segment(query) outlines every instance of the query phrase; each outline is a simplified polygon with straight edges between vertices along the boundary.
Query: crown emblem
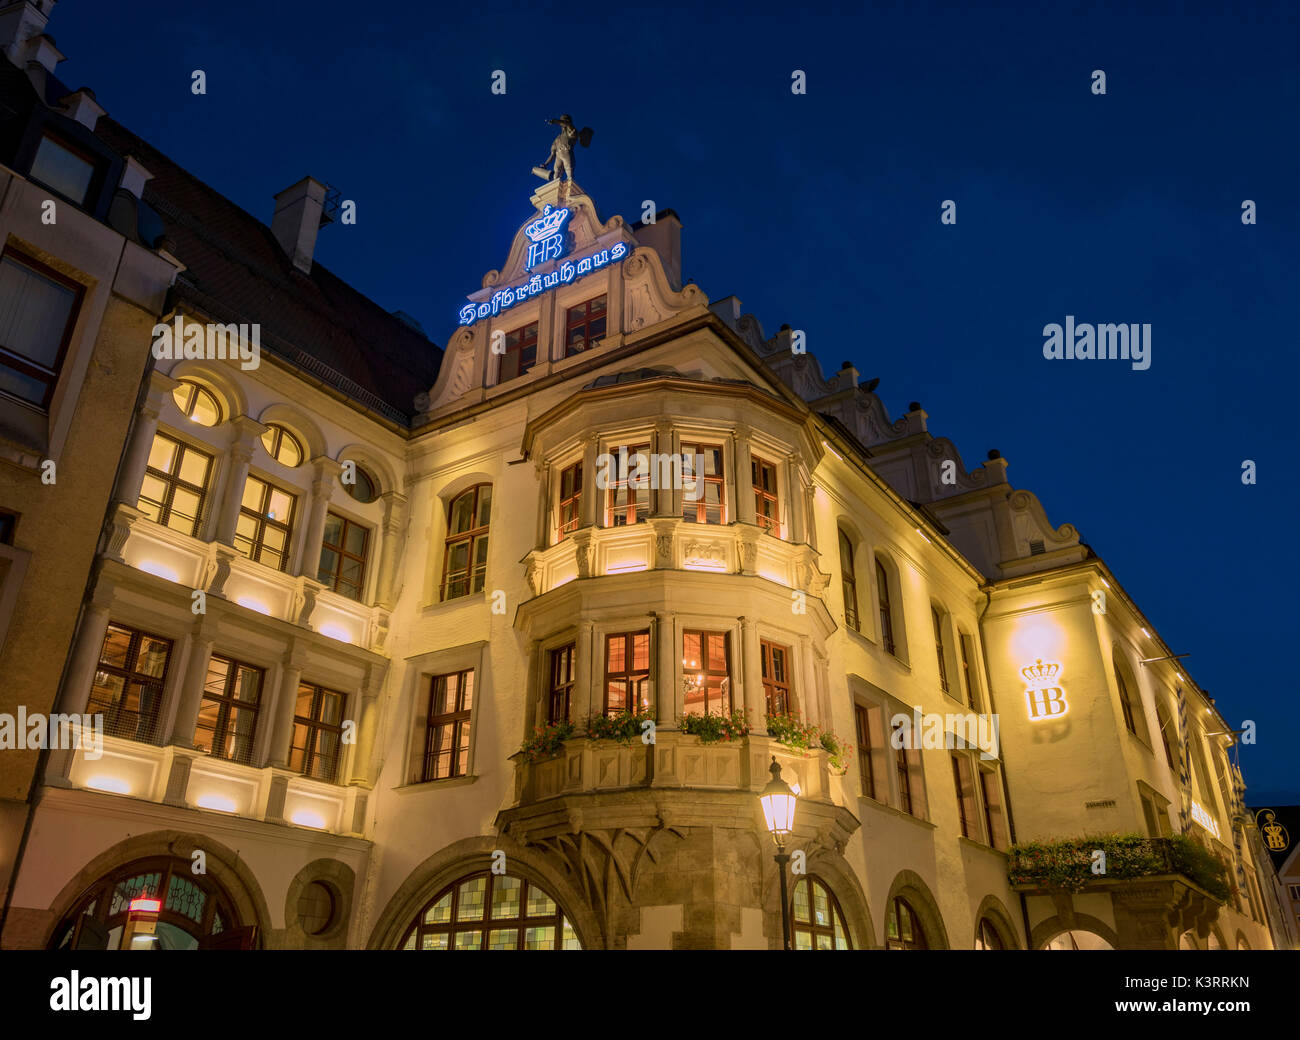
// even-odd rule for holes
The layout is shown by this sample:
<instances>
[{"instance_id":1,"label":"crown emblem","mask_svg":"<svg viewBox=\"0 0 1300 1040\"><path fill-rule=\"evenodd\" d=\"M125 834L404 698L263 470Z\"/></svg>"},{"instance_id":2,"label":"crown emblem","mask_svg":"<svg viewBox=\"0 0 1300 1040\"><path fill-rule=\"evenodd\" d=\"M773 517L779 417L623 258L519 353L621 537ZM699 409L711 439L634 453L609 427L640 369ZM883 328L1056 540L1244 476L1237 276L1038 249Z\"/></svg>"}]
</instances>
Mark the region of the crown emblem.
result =
<instances>
[{"instance_id":1,"label":"crown emblem","mask_svg":"<svg viewBox=\"0 0 1300 1040\"><path fill-rule=\"evenodd\" d=\"M571 214L570 208L555 209L550 203L544 207L543 216L525 226L524 232L533 243L540 243L558 233Z\"/></svg>"},{"instance_id":2,"label":"crown emblem","mask_svg":"<svg viewBox=\"0 0 1300 1040\"><path fill-rule=\"evenodd\" d=\"M1057 663L1044 664L1040 658L1034 665L1023 668L1021 673L1030 689L1044 689L1055 686L1061 670L1061 665Z\"/></svg>"}]
</instances>

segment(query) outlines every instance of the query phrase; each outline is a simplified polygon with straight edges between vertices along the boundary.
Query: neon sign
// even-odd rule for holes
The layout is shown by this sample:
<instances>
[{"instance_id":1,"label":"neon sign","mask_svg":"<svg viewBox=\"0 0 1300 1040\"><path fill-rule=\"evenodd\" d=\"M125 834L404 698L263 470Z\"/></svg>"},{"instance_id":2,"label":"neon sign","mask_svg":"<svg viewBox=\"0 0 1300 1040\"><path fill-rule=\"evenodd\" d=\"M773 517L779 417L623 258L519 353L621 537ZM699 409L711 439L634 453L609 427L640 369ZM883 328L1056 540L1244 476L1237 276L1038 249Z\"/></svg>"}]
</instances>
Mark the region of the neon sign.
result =
<instances>
[{"instance_id":1,"label":"neon sign","mask_svg":"<svg viewBox=\"0 0 1300 1040\"><path fill-rule=\"evenodd\" d=\"M1200 804L1193 800L1191 803L1191 815L1193 819L1208 831L1216 838L1219 838L1220 832L1218 824L1214 819Z\"/></svg>"},{"instance_id":2,"label":"neon sign","mask_svg":"<svg viewBox=\"0 0 1300 1040\"><path fill-rule=\"evenodd\" d=\"M458 325L470 325L479 320L496 315L532 297L560 285L566 285L609 264L620 262L629 254L628 246L620 241L611 247L582 258L575 263L571 260L566 260L556 268L544 275L535 273L529 281L495 292L489 300L479 304L469 303L459 310Z\"/></svg>"},{"instance_id":3,"label":"neon sign","mask_svg":"<svg viewBox=\"0 0 1300 1040\"><path fill-rule=\"evenodd\" d=\"M1034 665L1022 669L1021 673L1027 684L1025 692L1030 722L1051 718L1059 718L1068 712L1069 706L1063 690L1057 683L1062 668L1059 663L1044 664L1040 658Z\"/></svg>"},{"instance_id":4,"label":"neon sign","mask_svg":"<svg viewBox=\"0 0 1300 1040\"><path fill-rule=\"evenodd\" d=\"M542 217L525 226L524 230L531 242L528 249L525 267L529 270L541 263L561 257L565 251L565 236L562 229L572 213L568 208L556 209L547 203Z\"/></svg>"}]
</instances>

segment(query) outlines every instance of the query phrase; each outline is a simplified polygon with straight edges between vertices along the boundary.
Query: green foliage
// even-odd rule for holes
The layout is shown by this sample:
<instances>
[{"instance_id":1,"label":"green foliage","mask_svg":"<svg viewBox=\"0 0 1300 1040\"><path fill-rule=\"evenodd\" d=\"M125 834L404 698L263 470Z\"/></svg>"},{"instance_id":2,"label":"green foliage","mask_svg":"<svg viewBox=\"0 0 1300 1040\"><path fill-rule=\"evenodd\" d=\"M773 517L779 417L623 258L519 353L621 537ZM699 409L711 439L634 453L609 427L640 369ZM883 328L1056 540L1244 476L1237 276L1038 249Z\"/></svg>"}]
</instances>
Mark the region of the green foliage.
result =
<instances>
[{"instance_id":1,"label":"green foliage","mask_svg":"<svg viewBox=\"0 0 1300 1040\"><path fill-rule=\"evenodd\" d=\"M768 733L779 743L805 755L815 747L827 751L829 766L841 776L847 769L850 756L855 748L832 732L802 721L791 713L769 714L766 718Z\"/></svg>"},{"instance_id":2,"label":"green foliage","mask_svg":"<svg viewBox=\"0 0 1300 1040\"><path fill-rule=\"evenodd\" d=\"M1012 883L1078 892L1100 878L1120 879L1146 877L1164 874L1181 874L1220 902L1226 902L1230 892L1226 866L1216 857L1186 835L1163 838L1150 838L1135 834L1106 834L1050 842L1040 841L1020 843L1012 847L1009 874ZM1106 857L1105 875L1092 874L1094 850L1102 850Z\"/></svg>"},{"instance_id":3,"label":"green foliage","mask_svg":"<svg viewBox=\"0 0 1300 1040\"><path fill-rule=\"evenodd\" d=\"M565 741L574 735L575 729L572 723L565 721L558 723L552 723L542 727L535 727L533 734L522 745L520 752L528 762L533 763L553 756L558 753Z\"/></svg>"},{"instance_id":4,"label":"green foliage","mask_svg":"<svg viewBox=\"0 0 1300 1040\"><path fill-rule=\"evenodd\" d=\"M585 735L592 739L612 739L624 744L629 744L642 735L642 723L655 717L650 712L633 712L624 710L614 715L596 714L587 718Z\"/></svg>"},{"instance_id":5,"label":"green foliage","mask_svg":"<svg viewBox=\"0 0 1300 1040\"><path fill-rule=\"evenodd\" d=\"M748 735L750 731L746 713L742 711L735 711L729 715L718 713L680 716L677 720L679 731L685 734L698 736L703 743L729 742L740 739Z\"/></svg>"}]
</instances>

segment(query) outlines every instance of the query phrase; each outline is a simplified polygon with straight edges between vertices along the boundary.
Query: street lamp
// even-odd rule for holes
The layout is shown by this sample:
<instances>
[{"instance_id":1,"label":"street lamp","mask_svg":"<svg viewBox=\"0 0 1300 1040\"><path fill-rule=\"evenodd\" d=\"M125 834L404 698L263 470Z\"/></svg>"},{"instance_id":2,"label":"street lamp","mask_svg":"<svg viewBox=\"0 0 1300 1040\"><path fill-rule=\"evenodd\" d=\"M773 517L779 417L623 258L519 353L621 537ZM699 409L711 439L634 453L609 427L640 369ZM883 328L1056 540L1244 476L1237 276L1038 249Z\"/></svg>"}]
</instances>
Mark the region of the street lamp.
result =
<instances>
[{"instance_id":1,"label":"street lamp","mask_svg":"<svg viewBox=\"0 0 1300 1040\"><path fill-rule=\"evenodd\" d=\"M771 779L759 796L767 828L775 843L777 850L775 857L779 877L782 921L783 949L789 951L791 947L786 871L790 856L785 850L786 839L792 831L797 795L781 778L780 766L773 755L770 769Z\"/></svg>"}]
</instances>

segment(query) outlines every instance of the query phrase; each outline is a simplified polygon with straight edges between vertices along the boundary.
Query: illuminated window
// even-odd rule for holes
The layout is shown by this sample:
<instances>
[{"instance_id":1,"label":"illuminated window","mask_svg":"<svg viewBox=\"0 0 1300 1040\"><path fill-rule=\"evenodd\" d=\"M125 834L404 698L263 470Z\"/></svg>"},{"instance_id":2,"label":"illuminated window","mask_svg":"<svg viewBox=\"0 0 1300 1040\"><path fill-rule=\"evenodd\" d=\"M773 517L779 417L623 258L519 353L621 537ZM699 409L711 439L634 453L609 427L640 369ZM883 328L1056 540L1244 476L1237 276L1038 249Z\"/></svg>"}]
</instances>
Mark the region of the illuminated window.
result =
<instances>
[{"instance_id":1,"label":"illuminated window","mask_svg":"<svg viewBox=\"0 0 1300 1040\"><path fill-rule=\"evenodd\" d=\"M541 888L528 880L485 872L458 880L441 892L422 909L402 941L403 950L581 950L581 943L565 913L556 901Z\"/></svg>"},{"instance_id":2,"label":"illuminated window","mask_svg":"<svg viewBox=\"0 0 1300 1040\"><path fill-rule=\"evenodd\" d=\"M290 539L296 504L296 496L250 474L246 479L234 540L234 547L249 559L283 571L287 567Z\"/></svg>"},{"instance_id":3,"label":"illuminated window","mask_svg":"<svg viewBox=\"0 0 1300 1040\"><path fill-rule=\"evenodd\" d=\"M181 380L179 385L173 392L173 400L182 413L198 425L209 427L218 425L223 419L222 409L215 395L205 387L188 380Z\"/></svg>"},{"instance_id":4,"label":"illuminated window","mask_svg":"<svg viewBox=\"0 0 1300 1040\"><path fill-rule=\"evenodd\" d=\"M783 715L792 712L792 686L789 670L789 649L785 647L765 640L760 642L761 656L761 675L765 697L767 713L771 715Z\"/></svg>"},{"instance_id":5,"label":"illuminated window","mask_svg":"<svg viewBox=\"0 0 1300 1040\"><path fill-rule=\"evenodd\" d=\"M685 715L732 714L730 673L729 634L720 632L686 631L683 635L683 672L686 682L683 711Z\"/></svg>"},{"instance_id":6,"label":"illuminated window","mask_svg":"<svg viewBox=\"0 0 1300 1040\"><path fill-rule=\"evenodd\" d=\"M890 596L890 586L887 572L882 562L877 558L876 565L876 573L878 597L878 605L882 643L887 653L895 654L896 647L892 617L892 608Z\"/></svg>"},{"instance_id":7,"label":"illuminated window","mask_svg":"<svg viewBox=\"0 0 1300 1040\"><path fill-rule=\"evenodd\" d=\"M0 393L42 408L49 406L66 356L83 290L82 286L32 258L8 249L0 260Z\"/></svg>"},{"instance_id":8,"label":"illuminated window","mask_svg":"<svg viewBox=\"0 0 1300 1040\"><path fill-rule=\"evenodd\" d=\"M648 710L650 706L649 693L650 672L649 653L649 631L608 634L605 641L605 693L603 710L608 715L616 715L623 711L635 712Z\"/></svg>"},{"instance_id":9,"label":"illuminated window","mask_svg":"<svg viewBox=\"0 0 1300 1040\"><path fill-rule=\"evenodd\" d=\"M794 950L848 950L852 948L839 904L827 886L817 876L809 875L798 880L794 886L792 924Z\"/></svg>"},{"instance_id":10,"label":"illuminated window","mask_svg":"<svg viewBox=\"0 0 1300 1040\"><path fill-rule=\"evenodd\" d=\"M212 468L213 456L160 432L154 437L141 487L137 507L154 521L190 536L197 537L201 526Z\"/></svg>"},{"instance_id":11,"label":"illuminated window","mask_svg":"<svg viewBox=\"0 0 1300 1040\"><path fill-rule=\"evenodd\" d=\"M289 760L289 768L305 776L331 783L336 782L341 750L344 712L347 698L345 694L308 683L300 683L295 707L294 728Z\"/></svg>"},{"instance_id":12,"label":"illuminated window","mask_svg":"<svg viewBox=\"0 0 1300 1040\"><path fill-rule=\"evenodd\" d=\"M41 137L30 171L30 178L51 189L79 206L84 205L96 171L97 164L91 155L55 138L47 132Z\"/></svg>"},{"instance_id":13,"label":"illuminated window","mask_svg":"<svg viewBox=\"0 0 1300 1040\"><path fill-rule=\"evenodd\" d=\"M547 723L554 724L569 721L571 697L575 679L575 644L570 644L550 651L549 686Z\"/></svg>"},{"instance_id":14,"label":"illuminated window","mask_svg":"<svg viewBox=\"0 0 1300 1040\"><path fill-rule=\"evenodd\" d=\"M976 931L975 950L1001 950L1006 948L1005 944L995 927L986 916L979 920Z\"/></svg>"},{"instance_id":15,"label":"illuminated window","mask_svg":"<svg viewBox=\"0 0 1300 1040\"><path fill-rule=\"evenodd\" d=\"M245 763L251 763L264 674L262 669L214 654L210 659L194 737L194 747L215 757Z\"/></svg>"},{"instance_id":16,"label":"illuminated window","mask_svg":"<svg viewBox=\"0 0 1300 1040\"><path fill-rule=\"evenodd\" d=\"M689 522L712 524L726 524L725 507L723 454L721 447L695 444L682 444L681 451L683 457L683 484L691 486L694 500L683 493L683 519ZM699 473L694 472L701 457L704 462Z\"/></svg>"},{"instance_id":17,"label":"illuminated window","mask_svg":"<svg viewBox=\"0 0 1300 1040\"><path fill-rule=\"evenodd\" d=\"M753 491L755 498L756 519L759 526L772 534L780 536L779 515L777 495L777 475L775 465L754 456L751 460L751 471Z\"/></svg>"},{"instance_id":18,"label":"illuminated window","mask_svg":"<svg viewBox=\"0 0 1300 1040\"><path fill-rule=\"evenodd\" d=\"M369 533L366 528L333 512L327 512L317 579L338 593L354 600L362 600Z\"/></svg>"},{"instance_id":19,"label":"illuminated window","mask_svg":"<svg viewBox=\"0 0 1300 1040\"><path fill-rule=\"evenodd\" d=\"M474 693L474 672L468 670L444 675L434 676L431 680L423 767L419 778L421 782L466 775L468 770L471 724Z\"/></svg>"},{"instance_id":20,"label":"illuminated window","mask_svg":"<svg viewBox=\"0 0 1300 1040\"><path fill-rule=\"evenodd\" d=\"M105 734L145 742L153 741L172 645L170 640L110 622L105 635L86 710L87 715L103 715Z\"/></svg>"},{"instance_id":21,"label":"illuminated window","mask_svg":"<svg viewBox=\"0 0 1300 1040\"><path fill-rule=\"evenodd\" d=\"M603 295L567 310L566 321L565 357L570 357L594 347L605 337L607 320L607 298Z\"/></svg>"},{"instance_id":22,"label":"illuminated window","mask_svg":"<svg viewBox=\"0 0 1300 1040\"><path fill-rule=\"evenodd\" d=\"M872 729L869 710L865 705L854 704L857 745L857 755L863 795L875 799L877 796L874 770L873 753L875 747L872 737Z\"/></svg>"},{"instance_id":23,"label":"illuminated window","mask_svg":"<svg viewBox=\"0 0 1300 1040\"><path fill-rule=\"evenodd\" d=\"M1127 729L1145 743L1149 743L1146 733L1146 725L1140 698L1137 694L1137 687L1126 674L1126 669L1116 654L1114 671L1124 722Z\"/></svg>"},{"instance_id":24,"label":"illuminated window","mask_svg":"<svg viewBox=\"0 0 1300 1040\"><path fill-rule=\"evenodd\" d=\"M846 625L855 631L859 631L859 623L857 597L857 586L855 574L852 543L845 531L840 528L838 535L842 584L842 593L844 604Z\"/></svg>"},{"instance_id":25,"label":"illuminated window","mask_svg":"<svg viewBox=\"0 0 1300 1040\"><path fill-rule=\"evenodd\" d=\"M500 360L498 383L502 383L526 374L536 363L538 339L538 322L532 323L504 334L504 351Z\"/></svg>"},{"instance_id":26,"label":"illuminated window","mask_svg":"<svg viewBox=\"0 0 1300 1040\"><path fill-rule=\"evenodd\" d=\"M489 541L488 536L491 510L492 488L491 484L479 484L463 492L450 502L448 508L448 532L445 545L442 594L444 601L482 591L484 586Z\"/></svg>"},{"instance_id":27,"label":"illuminated window","mask_svg":"<svg viewBox=\"0 0 1300 1040\"><path fill-rule=\"evenodd\" d=\"M371 503L379 496L379 483L367 470L356 464L355 469L355 481L342 483L345 490L354 500L363 503Z\"/></svg>"},{"instance_id":28,"label":"illuminated window","mask_svg":"<svg viewBox=\"0 0 1300 1040\"><path fill-rule=\"evenodd\" d=\"M564 469L560 475L558 539L561 540L578 528L581 522L581 508L583 473L582 463L578 462Z\"/></svg>"},{"instance_id":29,"label":"illuminated window","mask_svg":"<svg viewBox=\"0 0 1300 1040\"><path fill-rule=\"evenodd\" d=\"M947 673L946 656L943 633L943 624L942 617L938 609L932 606L932 616L940 685L943 692L947 694L950 690Z\"/></svg>"},{"instance_id":30,"label":"illuminated window","mask_svg":"<svg viewBox=\"0 0 1300 1040\"><path fill-rule=\"evenodd\" d=\"M968 755L953 752L950 757L962 836L979 841L978 825L976 814L976 798L971 764Z\"/></svg>"},{"instance_id":31,"label":"illuminated window","mask_svg":"<svg viewBox=\"0 0 1300 1040\"><path fill-rule=\"evenodd\" d=\"M606 510L605 527L637 524L648 519L650 490L647 470L650 448L648 443L634 446L615 447L608 450L613 462L607 474ZM645 458L639 470L641 475L636 487L629 487L632 468L637 465L635 457L639 454ZM625 453L627 461L626 471L620 466Z\"/></svg>"},{"instance_id":32,"label":"illuminated window","mask_svg":"<svg viewBox=\"0 0 1300 1040\"><path fill-rule=\"evenodd\" d=\"M989 844L995 849L1004 850L1008 848L1007 832L1004 823L1004 815L1001 803L1001 787L999 773L993 768L987 768L980 766L979 775L986 830Z\"/></svg>"},{"instance_id":33,"label":"illuminated window","mask_svg":"<svg viewBox=\"0 0 1300 1040\"><path fill-rule=\"evenodd\" d=\"M924 819L926 815L926 806L924 780L921 761L921 754L918 748L892 749L895 773L898 790L898 800L896 808L911 815Z\"/></svg>"},{"instance_id":34,"label":"illuminated window","mask_svg":"<svg viewBox=\"0 0 1300 1040\"><path fill-rule=\"evenodd\" d=\"M271 424L261 438L264 448L272 458L289 468L295 468L303 462L304 452L301 444L296 436L284 427L276 424Z\"/></svg>"},{"instance_id":35,"label":"illuminated window","mask_svg":"<svg viewBox=\"0 0 1300 1040\"><path fill-rule=\"evenodd\" d=\"M923 950L928 948L927 940L919 919L909 902L901 897L896 897L890 901L887 924L887 935L886 948L893 950Z\"/></svg>"}]
</instances>

